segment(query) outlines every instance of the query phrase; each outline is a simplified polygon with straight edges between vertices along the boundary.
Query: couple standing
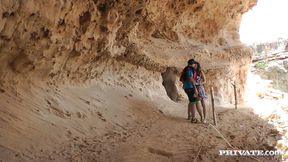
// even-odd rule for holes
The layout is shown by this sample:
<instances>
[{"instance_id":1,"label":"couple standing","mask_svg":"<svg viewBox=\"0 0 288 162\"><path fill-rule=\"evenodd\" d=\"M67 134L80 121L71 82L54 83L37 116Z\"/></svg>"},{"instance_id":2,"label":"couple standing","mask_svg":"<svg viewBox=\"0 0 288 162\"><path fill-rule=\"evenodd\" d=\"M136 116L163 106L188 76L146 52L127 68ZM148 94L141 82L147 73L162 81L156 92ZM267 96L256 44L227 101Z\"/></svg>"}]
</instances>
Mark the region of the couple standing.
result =
<instances>
[{"instance_id":1,"label":"couple standing","mask_svg":"<svg viewBox=\"0 0 288 162\"><path fill-rule=\"evenodd\" d=\"M200 64L193 59L191 59L187 61L188 65L183 69L180 79L180 80L183 84L183 88L187 95L189 99L188 110L188 120L192 119L191 120L192 123L197 123L198 121L195 116L195 109L197 109L198 114L199 112L200 119L202 123L206 123L206 109L205 100L207 97L205 93L205 89L204 89L203 85L205 82L205 76L201 69L201 68ZM201 103L203 110L203 115L202 112L199 102L201 102Z\"/></svg>"}]
</instances>

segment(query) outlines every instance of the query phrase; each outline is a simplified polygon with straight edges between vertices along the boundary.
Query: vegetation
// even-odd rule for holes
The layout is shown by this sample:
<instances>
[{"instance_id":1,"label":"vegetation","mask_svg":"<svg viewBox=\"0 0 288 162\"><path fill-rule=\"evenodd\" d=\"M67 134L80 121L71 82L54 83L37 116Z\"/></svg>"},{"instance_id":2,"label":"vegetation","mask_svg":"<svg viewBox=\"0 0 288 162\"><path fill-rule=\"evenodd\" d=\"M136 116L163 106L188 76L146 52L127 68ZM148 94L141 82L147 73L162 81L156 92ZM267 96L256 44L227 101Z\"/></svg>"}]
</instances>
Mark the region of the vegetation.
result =
<instances>
[{"instance_id":1,"label":"vegetation","mask_svg":"<svg viewBox=\"0 0 288 162\"><path fill-rule=\"evenodd\" d=\"M266 62L261 61L256 63L255 64L255 68L260 69L264 69L269 66L267 65L269 64L264 63Z\"/></svg>"}]
</instances>

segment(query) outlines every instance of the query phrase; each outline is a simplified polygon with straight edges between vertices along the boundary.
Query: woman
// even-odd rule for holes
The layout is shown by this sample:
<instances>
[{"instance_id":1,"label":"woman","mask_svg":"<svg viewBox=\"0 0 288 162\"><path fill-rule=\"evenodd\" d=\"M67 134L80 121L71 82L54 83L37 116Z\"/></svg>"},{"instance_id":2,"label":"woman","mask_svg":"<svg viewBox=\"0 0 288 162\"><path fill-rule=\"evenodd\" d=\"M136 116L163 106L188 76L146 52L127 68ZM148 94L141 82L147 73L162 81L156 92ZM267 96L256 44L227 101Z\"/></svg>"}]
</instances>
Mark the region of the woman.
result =
<instances>
[{"instance_id":1,"label":"woman","mask_svg":"<svg viewBox=\"0 0 288 162\"><path fill-rule=\"evenodd\" d=\"M196 62L195 70L196 72L196 82L195 84L198 92L198 96L201 102L201 103L203 110L203 117L204 117L202 122L204 123L208 122L206 120L206 108L205 99L207 99L207 98L203 84L205 84L206 80L205 76L201 69L200 63L198 62Z\"/></svg>"}]
</instances>

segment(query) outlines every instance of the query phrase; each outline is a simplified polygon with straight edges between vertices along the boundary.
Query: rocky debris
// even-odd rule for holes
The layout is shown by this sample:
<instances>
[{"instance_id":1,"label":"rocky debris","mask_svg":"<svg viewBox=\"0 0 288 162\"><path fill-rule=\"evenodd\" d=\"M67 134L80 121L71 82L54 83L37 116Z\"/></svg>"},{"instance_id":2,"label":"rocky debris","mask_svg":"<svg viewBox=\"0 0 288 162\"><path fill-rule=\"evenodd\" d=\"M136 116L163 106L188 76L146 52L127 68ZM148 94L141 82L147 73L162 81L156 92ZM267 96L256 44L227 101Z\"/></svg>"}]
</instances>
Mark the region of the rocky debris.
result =
<instances>
[{"instance_id":1,"label":"rocky debris","mask_svg":"<svg viewBox=\"0 0 288 162\"><path fill-rule=\"evenodd\" d=\"M272 82L272 86L284 92L288 92L288 84L287 86L288 75L287 60L288 58L282 60L278 60L263 62L257 62L254 64L254 68L252 70L254 73L258 74L264 79L271 80ZM281 55L283 54L284 56L288 54L284 53L283 53L279 55Z\"/></svg>"},{"instance_id":2,"label":"rocky debris","mask_svg":"<svg viewBox=\"0 0 288 162\"><path fill-rule=\"evenodd\" d=\"M284 107L277 109L269 116L265 119L269 120L269 123L273 125L279 132L281 136L278 141L277 144L277 149L282 150L280 151L286 152L288 149L288 117L287 119L288 113L288 107ZM287 156L287 155L288 154L284 155Z\"/></svg>"}]
</instances>

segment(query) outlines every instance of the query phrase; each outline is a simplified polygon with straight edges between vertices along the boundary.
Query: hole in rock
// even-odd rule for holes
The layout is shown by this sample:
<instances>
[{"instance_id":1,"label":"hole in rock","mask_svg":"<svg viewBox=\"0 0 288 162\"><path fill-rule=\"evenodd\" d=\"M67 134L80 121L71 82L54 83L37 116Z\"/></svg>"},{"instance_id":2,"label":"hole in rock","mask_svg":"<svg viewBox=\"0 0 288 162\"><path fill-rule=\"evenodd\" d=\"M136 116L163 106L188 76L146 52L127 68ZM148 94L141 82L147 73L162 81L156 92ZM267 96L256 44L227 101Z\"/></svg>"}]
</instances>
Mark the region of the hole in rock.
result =
<instances>
[{"instance_id":1,"label":"hole in rock","mask_svg":"<svg viewBox=\"0 0 288 162\"><path fill-rule=\"evenodd\" d=\"M94 4L97 4L98 0L93 0Z\"/></svg>"},{"instance_id":2,"label":"hole in rock","mask_svg":"<svg viewBox=\"0 0 288 162\"><path fill-rule=\"evenodd\" d=\"M107 32L108 30L109 29L105 26L101 25L100 27L100 31L103 32Z\"/></svg>"},{"instance_id":3,"label":"hole in rock","mask_svg":"<svg viewBox=\"0 0 288 162\"><path fill-rule=\"evenodd\" d=\"M8 18L10 16L14 16L15 15L14 12L8 13L10 12L5 12L2 14L2 18Z\"/></svg>"},{"instance_id":4,"label":"hole in rock","mask_svg":"<svg viewBox=\"0 0 288 162\"><path fill-rule=\"evenodd\" d=\"M195 6L194 12L196 12L201 11L204 6L205 5L201 5L196 7Z\"/></svg>"},{"instance_id":5,"label":"hole in rock","mask_svg":"<svg viewBox=\"0 0 288 162\"><path fill-rule=\"evenodd\" d=\"M2 14L2 18L6 18L9 17L10 13L9 15L9 12L5 12Z\"/></svg>"},{"instance_id":6,"label":"hole in rock","mask_svg":"<svg viewBox=\"0 0 288 162\"><path fill-rule=\"evenodd\" d=\"M30 39L36 41L40 39L40 38L37 32L33 32L31 33L30 34Z\"/></svg>"},{"instance_id":7,"label":"hole in rock","mask_svg":"<svg viewBox=\"0 0 288 162\"><path fill-rule=\"evenodd\" d=\"M44 38L48 38L50 35L50 30L44 27L41 28L41 33Z\"/></svg>"},{"instance_id":8,"label":"hole in rock","mask_svg":"<svg viewBox=\"0 0 288 162\"><path fill-rule=\"evenodd\" d=\"M197 0L188 0L188 4L196 4L197 2Z\"/></svg>"},{"instance_id":9,"label":"hole in rock","mask_svg":"<svg viewBox=\"0 0 288 162\"><path fill-rule=\"evenodd\" d=\"M82 15L81 15L79 19L80 29L82 32L83 33L85 33L86 32L91 20L91 13L88 11L87 11Z\"/></svg>"},{"instance_id":10,"label":"hole in rock","mask_svg":"<svg viewBox=\"0 0 288 162\"><path fill-rule=\"evenodd\" d=\"M140 9L136 11L135 14L140 15L142 13L142 9Z\"/></svg>"},{"instance_id":11,"label":"hole in rock","mask_svg":"<svg viewBox=\"0 0 288 162\"><path fill-rule=\"evenodd\" d=\"M177 76L178 71L177 71L176 67L167 67L165 72L161 73L161 75L163 80L162 84L164 87L169 98L174 101L178 101L179 98L179 94L177 89L176 82L178 77Z\"/></svg>"},{"instance_id":12,"label":"hole in rock","mask_svg":"<svg viewBox=\"0 0 288 162\"><path fill-rule=\"evenodd\" d=\"M5 91L5 90L0 88L0 93L4 93Z\"/></svg>"},{"instance_id":13,"label":"hole in rock","mask_svg":"<svg viewBox=\"0 0 288 162\"><path fill-rule=\"evenodd\" d=\"M59 19L58 23L58 27L59 26L65 25L65 20L63 19Z\"/></svg>"},{"instance_id":14,"label":"hole in rock","mask_svg":"<svg viewBox=\"0 0 288 162\"><path fill-rule=\"evenodd\" d=\"M108 5L105 3L101 3L103 4L99 4L97 8L101 13L106 13L108 10Z\"/></svg>"}]
</instances>

